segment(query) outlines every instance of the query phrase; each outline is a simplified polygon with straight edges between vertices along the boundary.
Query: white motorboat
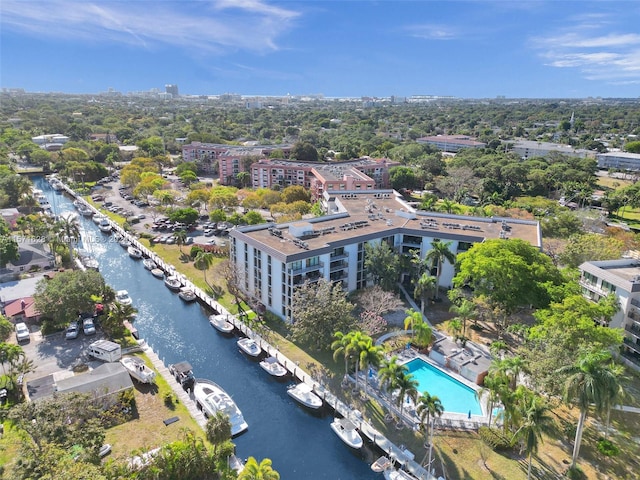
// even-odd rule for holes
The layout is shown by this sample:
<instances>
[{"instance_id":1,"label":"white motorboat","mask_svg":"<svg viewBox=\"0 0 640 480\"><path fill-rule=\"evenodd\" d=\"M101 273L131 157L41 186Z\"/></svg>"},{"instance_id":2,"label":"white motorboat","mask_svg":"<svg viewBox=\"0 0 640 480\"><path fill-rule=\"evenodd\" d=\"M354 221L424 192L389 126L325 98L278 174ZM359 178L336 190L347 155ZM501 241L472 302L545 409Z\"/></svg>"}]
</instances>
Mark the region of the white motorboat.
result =
<instances>
[{"instance_id":1,"label":"white motorboat","mask_svg":"<svg viewBox=\"0 0 640 480\"><path fill-rule=\"evenodd\" d=\"M142 258L142 251L137 248L133 246L129 246L127 251L128 251L129 256L134 259L138 259Z\"/></svg>"},{"instance_id":2,"label":"white motorboat","mask_svg":"<svg viewBox=\"0 0 640 480\"><path fill-rule=\"evenodd\" d=\"M250 338L246 337L238 340L237 343L238 346L243 352L252 357L255 358L259 357L262 352L262 350L254 340Z\"/></svg>"},{"instance_id":3,"label":"white motorboat","mask_svg":"<svg viewBox=\"0 0 640 480\"><path fill-rule=\"evenodd\" d=\"M264 360L259 363L262 368L271 375L275 377L282 377L288 374L288 370L282 365L278 361L276 357L270 356Z\"/></svg>"},{"instance_id":4,"label":"white motorboat","mask_svg":"<svg viewBox=\"0 0 640 480\"><path fill-rule=\"evenodd\" d=\"M209 316L209 323L215 328L219 331L223 333L231 333L234 329L234 325L226 319L225 315L218 314L214 314Z\"/></svg>"},{"instance_id":5,"label":"white motorboat","mask_svg":"<svg viewBox=\"0 0 640 480\"><path fill-rule=\"evenodd\" d=\"M158 268L157 264L152 260L149 258L147 258L143 260L143 264L145 268L151 271L152 270Z\"/></svg>"},{"instance_id":6,"label":"white motorboat","mask_svg":"<svg viewBox=\"0 0 640 480\"><path fill-rule=\"evenodd\" d=\"M233 470L238 474L240 474L244 469L244 462L238 457L234 454L233 454L228 457L228 461L229 467Z\"/></svg>"},{"instance_id":7,"label":"white motorboat","mask_svg":"<svg viewBox=\"0 0 640 480\"><path fill-rule=\"evenodd\" d=\"M131 377L141 383L150 384L155 382L156 372L146 365L142 359L138 357L129 356L125 356L120 361L122 365L126 368Z\"/></svg>"},{"instance_id":8,"label":"white motorboat","mask_svg":"<svg viewBox=\"0 0 640 480\"><path fill-rule=\"evenodd\" d=\"M115 238L119 245L124 248L129 248L127 247L131 246L131 242L125 237L119 234L115 237Z\"/></svg>"},{"instance_id":9,"label":"white motorboat","mask_svg":"<svg viewBox=\"0 0 640 480\"><path fill-rule=\"evenodd\" d=\"M330 425L332 429L345 444L355 449L360 449L363 445L363 441L354 424L349 420L344 418L340 419L336 418Z\"/></svg>"},{"instance_id":10,"label":"white motorboat","mask_svg":"<svg viewBox=\"0 0 640 480\"><path fill-rule=\"evenodd\" d=\"M101 220L107 217L100 213L94 213L92 219L92 221L96 224L100 224Z\"/></svg>"},{"instance_id":11,"label":"white motorboat","mask_svg":"<svg viewBox=\"0 0 640 480\"><path fill-rule=\"evenodd\" d=\"M183 301L187 302L191 302L195 300L197 298L195 293L194 290L188 287L182 287L179 292L178 295Z\"/></svg>"},{"instance_id":12,"label":"white motorboat","mask_svg":"<svg viewBox=\"0 0 640 480\"><path fill-rule=\"evenodd\" d=\"M164 271L158 268L155 268L151 270L151 274L155 277L161 279L164 277Z\"/></svg>"},{"instance_id":13,"label":"white motorboat","mask_svg":"<svg viewBox=\"0 0 640 480\"><path fill-rule=\"evenodd\" d=\"M384 471L383 473L385 480L417 480L417 477L410 474L410 473L400 469L391 468Z\"/></svg>"},{"instance_id":14,"label":"white motorboat","mask_svg":"<svg viewBox=\"0 0 640 480\"><path fill-rule=\"evenodd\" d=\"M112 226L108 219L104 218L102 218L99 223L98 226L101 232L106 233L110 233L112 230Z\"/></svg>"},{"instance_id":15,"label":"white motorboat","mask_svg":"<svg viewBox=\"0 0 640 480\"><path fill-rule=\"evenodd\" d=\"M132 304L132 300L130 296L129 295L127 290L120 290L116 292L115 301L123 305L130 305Z\"/></svg>"},{"instance_id":16,"label":"white motorboat","mask_svg":"<svg viewBox=\"0 0 640 480\"><path fill-rule=\"evenodd\" d=\"M323 403L321 398L313 392L311 387L307 384L303 382L293 386L289 387L287 391L288 395L293 398L305 407L316 410L320 408Z\"/></svg>"},{"instance_id":17,"label":"white motorboat","mask_svg":"<svg viewBox=\"0 0 640 480\"><path fill-rule=\"evenodd\" d=\"M381 456L375 461L371 465L371 470L377 473L383 472L393 467L393 464L389 458L385 456Z\"/></svg>"},{"instance_id":18,"label":"white motorboat","mask_svg":"<svg viewBox=\"0 0 640 480\"><path fill-rule=\"evenodd\" d=\"M218 385L211 381L204 379L196 379L193 390L193 393L197 404L203 411L207 417L215 416L218 411L222 412L228 416L231 424L231 432L232 436L238 435L247 429L248 425L244 419L242 413L230 396Z\"/></svg>"},{"instance_id":19,"label":"white motorboat","mask_svg":"<svg viewBox=\"0 0 640 480\"><path fill-rule=\"evenodd\" d=\"M179 291L182 286L182 284L180 280L177 276L173 275L171 275L166 277L164 281L165 285L168 288L173 291Z\"/></svg>"}]
</instances>

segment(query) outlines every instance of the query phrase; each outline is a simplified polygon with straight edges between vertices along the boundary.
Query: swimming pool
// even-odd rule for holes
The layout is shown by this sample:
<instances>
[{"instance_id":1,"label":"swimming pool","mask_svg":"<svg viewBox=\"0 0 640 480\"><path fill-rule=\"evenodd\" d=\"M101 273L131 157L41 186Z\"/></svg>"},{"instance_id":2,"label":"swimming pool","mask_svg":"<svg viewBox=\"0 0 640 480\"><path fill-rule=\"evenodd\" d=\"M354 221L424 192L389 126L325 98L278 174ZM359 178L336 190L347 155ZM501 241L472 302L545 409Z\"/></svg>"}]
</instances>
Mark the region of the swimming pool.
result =
<instances>
[{"instance_id":1,"label":"swimming pool","mask_svg":"<svg viewBox=\"0 0 640 480\"><path fill-rule=\"evenodd\" d=\"M408 370L418 382L418 391L421 393L426 392L439 398L446 412L450 412L466 414L470 411L472 415L483 415L481 406L475 395L475 391L442 371L419 358L415 358L405 364Z\"/></svg>"}]
</instances>

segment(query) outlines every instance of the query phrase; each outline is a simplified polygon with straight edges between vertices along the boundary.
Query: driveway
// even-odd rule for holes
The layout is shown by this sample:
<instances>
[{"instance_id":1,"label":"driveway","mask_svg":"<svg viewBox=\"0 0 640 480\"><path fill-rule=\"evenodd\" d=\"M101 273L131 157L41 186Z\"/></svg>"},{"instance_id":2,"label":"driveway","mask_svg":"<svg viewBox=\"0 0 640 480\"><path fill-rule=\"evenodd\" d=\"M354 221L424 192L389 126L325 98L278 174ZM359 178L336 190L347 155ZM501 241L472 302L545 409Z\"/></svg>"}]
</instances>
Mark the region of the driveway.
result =
<instances>
[{"instance_id":1,"label":"driveway","mask_svg":"<svg viewBox=\"0 0 640 480\"><path fill-rule=\"evenodd\" d=\"M64 333L57 333L43 337L40 331L31 333L31 341L21 345L28 359L32 360L37 368L33 373L29 374L29 378L35 378L66 370L70 370L75 362L83 358L83 354L90 344L102 337L99 335L86 336L81 332L76 339L65 340Z\"/></svg>"}]
</instances>

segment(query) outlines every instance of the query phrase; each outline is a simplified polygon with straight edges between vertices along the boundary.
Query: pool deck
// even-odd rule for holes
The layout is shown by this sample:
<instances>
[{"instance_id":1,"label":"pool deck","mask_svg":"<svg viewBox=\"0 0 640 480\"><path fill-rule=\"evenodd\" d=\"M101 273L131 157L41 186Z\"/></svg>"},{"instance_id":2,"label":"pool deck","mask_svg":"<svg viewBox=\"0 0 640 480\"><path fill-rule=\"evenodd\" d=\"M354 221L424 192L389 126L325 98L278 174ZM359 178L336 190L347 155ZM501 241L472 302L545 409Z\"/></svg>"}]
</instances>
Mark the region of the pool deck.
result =
<instances>
[{"instance_id":1,"label":"pool deck","mask_svg":"<svg viewBox=\"0 0 640 480\"><path fill-rule=\"evenodd\" d=\"M484 415L469 415L464 413L450 412L445 411L436 421L437 428L448 429L476 430L481 426L489 424L489 410L487 401L483 397L479 401ZM401 351L393 353L398 356L399 364L405 364L417 358L425 362L466 386L477 392L481 390L479 386L456 373L446 369L433 360L411 348L406 348ZM376 374L368 379L369 385L369 394L373 396L399 419L400 411L396 404L397 396L389 395L380 389ZM403 409L402 419L405 424L416 429L420 422L414 405L412 401ZM361 371L358 384L363 386L365 376ZM355 382L354 377L348 377L350 381Z\"/></svg>"}]
</instances>

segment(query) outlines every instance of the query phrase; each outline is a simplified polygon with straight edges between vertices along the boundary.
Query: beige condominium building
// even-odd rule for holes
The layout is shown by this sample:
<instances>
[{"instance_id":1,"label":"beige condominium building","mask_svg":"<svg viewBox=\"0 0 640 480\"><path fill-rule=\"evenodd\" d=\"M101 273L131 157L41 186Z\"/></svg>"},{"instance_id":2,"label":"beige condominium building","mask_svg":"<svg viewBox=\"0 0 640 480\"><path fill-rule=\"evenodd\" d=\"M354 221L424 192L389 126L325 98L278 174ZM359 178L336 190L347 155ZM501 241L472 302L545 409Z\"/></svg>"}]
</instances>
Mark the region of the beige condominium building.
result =
<instances>
[{"instance_id":1,"label":"beige condominium building","mask_svg":"<svg viewBox=\"0 0 640 480\"><path fill-rule=\"evenodd\" d=\"M277 315L288 323L296 320L292 317L292 299L295 289L307 282L316 282L321 278L334 282L340 282L347 292L362 289L373 284L364 267L365 244L386 242L399 253L418 251L423 259L436 241L451 242L450 249L454 254L466 251L474 244L489 239L520 238L539 248L543 245L539 222L509 218L487 218L418 211L407 204L396 191L388 189L361 191L324 191L321 196L325 216L284 224L266 224L242 227L232 230L230 255L238 273L239 287L248 295L259 300L265 309ZM441 269L440 286L451 287L455 266L445 263L437 267Z\"/></svg>"}]
</instances>

